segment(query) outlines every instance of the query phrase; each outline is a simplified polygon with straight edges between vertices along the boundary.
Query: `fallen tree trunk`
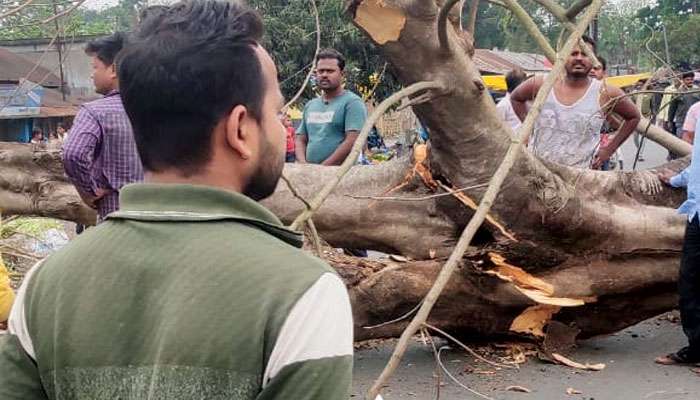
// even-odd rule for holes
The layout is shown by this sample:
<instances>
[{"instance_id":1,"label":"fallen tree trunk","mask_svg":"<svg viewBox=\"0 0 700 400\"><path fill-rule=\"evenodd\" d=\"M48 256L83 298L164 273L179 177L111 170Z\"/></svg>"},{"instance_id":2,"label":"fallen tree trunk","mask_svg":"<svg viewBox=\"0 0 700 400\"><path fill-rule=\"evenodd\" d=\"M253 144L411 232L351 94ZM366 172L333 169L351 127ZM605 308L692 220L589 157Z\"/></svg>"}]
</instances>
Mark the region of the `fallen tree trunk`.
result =
<instances>
[{"instance_id":1,"label":"fallen tree trunk","mask_svg":"<svg viewBox=\"0 0 700 400\"><path fill-rule=\"evenodd\" d=\"M684 199L685 191L661 186L653 171L607 172L574 169L543 162L523 149L491 211L491 220L480 229L458 273L454 276L431 314L430 323L451 332L484 336L510 333L514 321L536 305L561 308L551 312L554 320L575 325L584 336L612 332L675 306L675 284L685 219L673 210ZM398 318L420 303L460 233L474 212L470 202L479 203L487 183L502 159L510 141L509 131L498 118L471 59L471 46L453 26L448 26L449 51L440 46L436 28L437 4L423 1L366 0L348 2L348 13L385 54L405 86L419 81L440 81L450 90L413 109L431 129L431 147L426 160L401 159L375 166L356 166L351 171L312 218L322 237L336 247L366 248L405 255L416 261L400 263L330 258L331 262L346 280L353 304L357 340L399 335L407 320L368 329L363 328ZM41 215L81 221L93 218L63 176L58 153L26 145L0 144L0 205L6 213ZM308 200L335 174L335 167L289 164L284 173L302 197ZM264 203L289 224L305 207L282 182L275 194ZM688 164L687 158L662 166L677 171ZM436 197L444 188L467 189L456 195Z\"/></svg>"}]
</instances>

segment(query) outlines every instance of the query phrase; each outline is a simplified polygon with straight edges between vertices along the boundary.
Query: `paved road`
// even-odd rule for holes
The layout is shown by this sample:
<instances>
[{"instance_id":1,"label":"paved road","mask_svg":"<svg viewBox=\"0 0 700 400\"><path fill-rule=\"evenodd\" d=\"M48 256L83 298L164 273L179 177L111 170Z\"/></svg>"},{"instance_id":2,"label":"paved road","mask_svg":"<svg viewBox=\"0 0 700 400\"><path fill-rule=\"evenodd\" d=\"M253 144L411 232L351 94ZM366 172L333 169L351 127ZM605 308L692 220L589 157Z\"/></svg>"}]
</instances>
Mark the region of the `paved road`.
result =
<instances>
[{"instance_id":1,"label":"paved road","mask_svg":"<svg viewBox=\"0 0 700 400\"><path fill-rule=\"evenodd\" d=\"M637 169L648 169L665 163L668 151L657 144L649 140L645 140L641 154L640 160L637 164ZM623 145L621 149L624 161L623 166L624 170L631 170L633 166L637 151L634 141L631 137Z\"/></svg>"},{"instance_id":2,"label":"paved road","mask_svg":"<svg viewBox=\"0 0 700 400\"><path fill-rule=\"evenodd\" d=\"M493 375L485 375L463 372L470 367L485 370L493 369L460 351L443 352L442 362L454 376L467 386L495 400L557 400L561 399L584 400L700 400L700 377L686 367L662 366L653 363L653 358L683 346L684 340L679 324L655 318L613 335L583 341L571 356L576 362L605 363L607 368L598 372L580 371L531 359L517 371L498 371ZM383 393L385 400L400 399L436 399L435 364L431 349L416 342L407 353L397 374ZM390 341L374 349L361 350L356 353L353 398L362 398L372 380L377 377L390 356L395 341ZM440 400L480 399L452 382L446 382L441 388ZM531 389L531 393L510 392L505 390L510 385L519 385ZM567 388L579 390L582 394L566 395Z\"/></svg>"}]
</instances>

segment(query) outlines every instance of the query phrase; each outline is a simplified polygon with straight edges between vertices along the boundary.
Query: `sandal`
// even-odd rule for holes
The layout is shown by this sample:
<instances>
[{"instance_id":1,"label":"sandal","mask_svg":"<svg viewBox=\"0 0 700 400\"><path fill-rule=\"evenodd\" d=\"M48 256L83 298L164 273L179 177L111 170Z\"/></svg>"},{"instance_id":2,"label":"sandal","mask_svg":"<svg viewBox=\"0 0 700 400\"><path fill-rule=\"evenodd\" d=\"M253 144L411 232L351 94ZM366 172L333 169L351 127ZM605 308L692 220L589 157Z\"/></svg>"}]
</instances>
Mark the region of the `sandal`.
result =
<instances>
[{"instance_id":1,"label":"sandal","mask_svg":"<svg viewBox=\"0 0 700 400\"><path fill-rule=\"evenodd\" d=\"M663 365L687 365L691 364L694 365L700 363L700 357L691 353L689 347L684 347L675 353L671 353L665 356L657 357L655 360L656 363Z\"/></svg>"}]
</instances>

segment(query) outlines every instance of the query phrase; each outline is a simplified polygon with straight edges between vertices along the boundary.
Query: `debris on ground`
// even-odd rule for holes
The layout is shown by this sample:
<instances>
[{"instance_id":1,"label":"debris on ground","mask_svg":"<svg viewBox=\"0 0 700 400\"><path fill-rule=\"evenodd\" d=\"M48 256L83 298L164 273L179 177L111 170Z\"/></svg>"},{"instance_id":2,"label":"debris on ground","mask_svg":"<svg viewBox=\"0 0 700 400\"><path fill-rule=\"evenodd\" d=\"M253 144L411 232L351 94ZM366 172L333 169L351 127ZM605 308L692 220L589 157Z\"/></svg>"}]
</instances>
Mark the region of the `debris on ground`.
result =
<instances>
[{"instance_id":1,"label":"debris on ground","mask_svg":"<svg viewBox=\"0 0 700 400\"><path fill-rule=\"evenodd\" d=\"M582 392L573 388L567 388L566 390L566 394L569 395L582 394Z\"/></svg>"},{"instance_id":2,"label":"debris on ground","mask_svg":"<svg viewBox=\"0 0 700 400\"><path fill-rule=\"evenodd\" d=\"M513 386L509 386L504 390L509 391L526 393L530 393L533 392L529 389L525 387L517 385L511 385Z\"/></svg>"},{"instance_id":3,"label":"debris on ground","mask_svg":"<svg viewBox=\"0 0 700 400\"><path fill-rule=\"evenodd\" d=\"M582 364L569 359L557 353L553 353L551 357L559 363L563 365L582 370L599 371L603 370L607 366L603 363L593 364Z\"/></svg>"}]
</instances>

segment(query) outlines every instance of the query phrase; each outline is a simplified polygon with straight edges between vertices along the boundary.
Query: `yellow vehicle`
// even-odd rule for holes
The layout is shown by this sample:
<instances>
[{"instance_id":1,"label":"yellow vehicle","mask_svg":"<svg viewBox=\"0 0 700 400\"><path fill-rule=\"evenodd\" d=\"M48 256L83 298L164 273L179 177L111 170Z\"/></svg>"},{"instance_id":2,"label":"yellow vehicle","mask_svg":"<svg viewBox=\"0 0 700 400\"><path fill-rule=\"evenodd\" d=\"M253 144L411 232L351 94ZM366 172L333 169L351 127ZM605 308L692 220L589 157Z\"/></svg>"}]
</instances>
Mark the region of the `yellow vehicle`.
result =
<instances>
[{"instance_id":1,"label":"yellow vehicle","mask_svg":"<svg viewBox=\"0 0 700 400\"><path fill-rule=\"evenodd\" d=\"M641 80L648 79L653 75L650 73L642 73L640 74L614 76L606 78L606 83L621 88L632 86L638 83ZM506 83L504 75L486 75L481 77L485 85L491 90L497 92L505 92L507 89Z\"/></svg>"},{"instance_id":2,"label":"yellow vehicle","mask_svg":"<svg viewBox=\"0 0 700 400\"><path fill-rule=\"evenodd\" d=\"M10 285L9 273L3 262L0 256L0 323L7 320L15 297L14 293Z\"/></svg>"}]
</instances>

